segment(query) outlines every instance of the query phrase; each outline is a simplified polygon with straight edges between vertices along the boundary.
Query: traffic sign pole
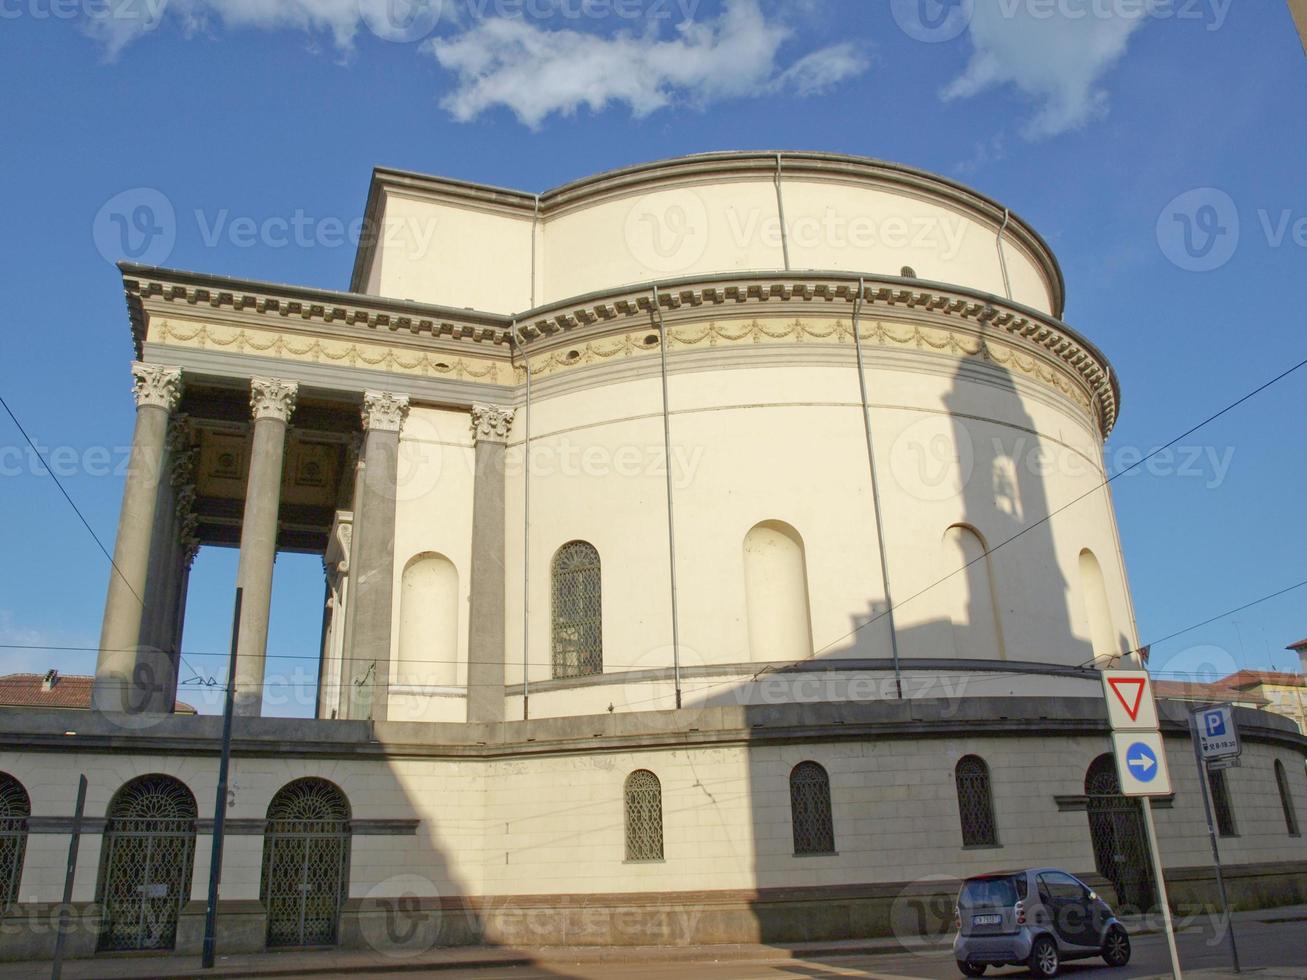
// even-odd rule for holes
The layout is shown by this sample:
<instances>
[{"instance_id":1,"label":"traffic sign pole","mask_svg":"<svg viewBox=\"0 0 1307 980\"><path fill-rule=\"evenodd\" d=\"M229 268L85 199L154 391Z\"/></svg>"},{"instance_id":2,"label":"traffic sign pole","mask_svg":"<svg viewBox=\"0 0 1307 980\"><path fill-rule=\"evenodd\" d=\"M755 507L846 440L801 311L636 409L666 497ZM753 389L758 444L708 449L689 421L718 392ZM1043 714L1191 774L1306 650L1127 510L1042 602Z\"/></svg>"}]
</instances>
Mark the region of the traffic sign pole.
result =
<instances>
[{"instance_id":1,"label":"traffic sign pole","mask_svg":"<svg viewBox=\"0 0 1307 980\"><path fill-rule=\"evenodd\" d=\"M1146 836L1162 911L1174 979L1181 980L1182 974L1152 807L1152 798L1173 793L1160 722L1148 671L1102 671L1102 678L1118 775L1123 796L1141 799Z\"/></svg>"},{"instance_id":2,"label":"traffic sign pole","mask_svg":"<svg viewBox=\"0 0 1307 980\"><path fill-rule=\"evenodd\" d=\"M1182 980L1182 974L1169 902L1152 809L1152 798L1141 800L1145 825L1164 922L1167 940L1172 966L1172 972L1175 980Z\"/></svg>"},{"instance_id":3,"label":"traffic sign pole","mask_svg":"<svg viewBox=\"0 0 1307 980\"><path fill-rule=\"evenodd\" d=\"M1205 709L1199 709L1190 713L1190 729L1205 815L1208 827L1221 910L1229 938L1233 968L1236 973L1241 973L1236 937L1223 877L1223 872L1211 802L1208 780L1207 764L1203 757L1200 742L1198 723L1198 717Z\"/></svg>"}]
</instances>

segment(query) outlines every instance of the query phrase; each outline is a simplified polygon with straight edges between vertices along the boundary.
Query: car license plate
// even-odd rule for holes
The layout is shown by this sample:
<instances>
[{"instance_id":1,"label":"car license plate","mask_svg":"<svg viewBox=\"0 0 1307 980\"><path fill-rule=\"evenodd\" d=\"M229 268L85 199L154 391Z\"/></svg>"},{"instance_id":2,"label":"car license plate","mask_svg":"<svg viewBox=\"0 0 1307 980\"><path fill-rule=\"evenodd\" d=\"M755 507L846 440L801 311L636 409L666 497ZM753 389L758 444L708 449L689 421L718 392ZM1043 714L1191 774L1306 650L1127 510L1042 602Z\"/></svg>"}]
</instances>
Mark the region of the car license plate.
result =
<instances>
[{"instance_id":1,"label":"car license plate","mask_svg":"<svg viewBox=\"0 0 1307 980\"><path fill-rule=\"evenodd\" d=\"M973 925L979 926L990 925L996 925L1001 923L1002 919L1001 915L997 914L988 914L986 915L978 915L973 917Z\"/></svg>"}]
</instances>

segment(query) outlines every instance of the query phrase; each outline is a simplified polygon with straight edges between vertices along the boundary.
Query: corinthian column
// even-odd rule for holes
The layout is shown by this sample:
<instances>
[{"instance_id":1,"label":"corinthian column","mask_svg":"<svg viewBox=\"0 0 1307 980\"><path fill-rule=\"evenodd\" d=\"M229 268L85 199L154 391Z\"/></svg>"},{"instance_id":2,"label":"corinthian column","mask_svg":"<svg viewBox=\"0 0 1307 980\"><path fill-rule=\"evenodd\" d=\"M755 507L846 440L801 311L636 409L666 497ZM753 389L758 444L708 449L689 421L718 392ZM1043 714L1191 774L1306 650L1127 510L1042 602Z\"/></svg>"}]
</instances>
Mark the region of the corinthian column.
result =
<instances>
[{"instance_id":1,"label":"corinthian column","mask_svg":"<svg viewBox=\"0 0 1307 980\"><path fill-rule=\"evenodd\" d=\"M470 579L468 705L468 722L503 721L505 672L505 574L504 559L505 537L505 457L508 435L515 411L508 407L477 405L472 410L471 420L475 443L475 472Z\"/></svg>"},{"instance_id":2,"label":"corinthian column","mask_svg":"<svg viewBox=\"0 0 1307 980\"><path fill-rule=\"evenodd\" d=\"M277 536L284 453L289 419L295 408L298 384L274 379L253 379L251 383L251 403L254 423L236 584L244 591L238 633L235 709L237 714L255 716L261 714L268 628Z\"/></svg>"},{"instance_id":3,"label":"corinthian column","mask_svg":"<svg viewBox=\"0 0 1307 980\"><path fill-rule=\"evenodd\" d=\"M342 674L342 712L346 718L383 720L387 718L390 677L398 457L400 432L409 410L409 397L386 392L366 392L364 398L362 417L364 436L355 493L349 576L349 599L346 610L345 657Z\"/></svg>"},{"instance_id":4,"label":"corinthian column","mask_svg":"<svg viewBox=\"0 0 1307 980\"><path fill-rule=\"evenodd\" d=\"M148 573L165 456L169 419L181 396L182 378L180 369L135 362L132 366L137 415L107 594L92 700L98 710L140 712L148 709L157 679L148 677L149 667L138 669L137 652L140 644Z\"/></svg>"}]
</instances>

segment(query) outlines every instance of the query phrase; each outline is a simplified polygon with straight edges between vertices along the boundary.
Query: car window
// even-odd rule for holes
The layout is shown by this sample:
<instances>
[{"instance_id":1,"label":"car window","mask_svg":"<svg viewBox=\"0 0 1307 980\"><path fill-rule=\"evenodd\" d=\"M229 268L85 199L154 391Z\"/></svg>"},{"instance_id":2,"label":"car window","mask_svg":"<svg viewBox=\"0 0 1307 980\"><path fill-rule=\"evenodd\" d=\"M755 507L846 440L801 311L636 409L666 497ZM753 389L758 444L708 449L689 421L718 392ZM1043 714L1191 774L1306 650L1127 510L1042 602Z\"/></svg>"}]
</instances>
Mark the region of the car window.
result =
<instances>
[{"instance_id":1,"label":"car window","mask_svg":"<svg viewBox=\"0 0 1307 980\"><path fill-rule=\"evenodd\" d=\"M1053 899L1064 899L1079 900L1084 898L1087 893L1085 887L1076 879L1067 874L1056 872L1049 872L1038 875L1041 894Z\"/></svg>"},{"instance_id":2,"label":"car window","mask_svg":"<svg viewBox=\"0 0 1307 980\"><path fill-rule=\"evenodd\" d=\"M959 907L964 909L987 908L1011 908L1018 899L1016 886L1012 877L995 877L991 878L972 879L964 883L958 901Z\"/></svg>"}]
</instances>

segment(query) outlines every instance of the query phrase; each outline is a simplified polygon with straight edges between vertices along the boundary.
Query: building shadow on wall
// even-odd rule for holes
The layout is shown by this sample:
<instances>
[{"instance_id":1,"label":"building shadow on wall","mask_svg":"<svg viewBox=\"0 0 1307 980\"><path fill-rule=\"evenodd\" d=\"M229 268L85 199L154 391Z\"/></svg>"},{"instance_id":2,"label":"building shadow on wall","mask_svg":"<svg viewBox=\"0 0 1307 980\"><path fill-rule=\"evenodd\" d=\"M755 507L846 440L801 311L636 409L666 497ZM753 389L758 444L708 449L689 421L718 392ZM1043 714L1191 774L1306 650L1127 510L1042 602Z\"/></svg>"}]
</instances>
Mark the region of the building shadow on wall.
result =
<instances>
[{"instance_id":1,"label":"building shadow on wall","mask_svg":"<svg viewBox=\"0 0 1307 980\"><path fill-rule=\"evenodd\" d=\"M1050 431L1047 415L1037 421L1038 381L1017 382L1008 368L990 359L964 358L955 368L941 406L945 413L893 432L894 412L873 408L876 450L901 670L901 701L892 668L890 617L878 596L842 639L815 638L816 654L803 662L769 666L763 673L783 693L786 678L810 678L806 690L820 695L770 704L755 681L709 698L709 703L742 705L751 740L747 778L757 891L751 906L760 938L767 942L818 941L922 931L941 937L952 932L957 879L1026 860L1033 847L1002 849L1035 823L1057 826L1056 837L1084 844L1049 844L1042 859L1101 883L1112 868L1098 867L1083 813L1061 813L1053 797L1082 794L1087 767L1099 752L1068 766L1065 752L1050 751L1059 764L1039 773L1035 802L1011 760L984 757L984 733L1042 735L1038 712L1026 721L1014 698L1097 697L1094 645L1079 638L1108 596L1086 596L1085 575L1096 570L1103 589L1094 542L1076 540L1077 510L1094 512L1087 526L1102 527L1103 493L1093 493L1046 521L1084 489L1072 489L1051 500L1047 486L1084 487L1057 478L1073 454L1069 448L1035 434ZM1090 625L1095 641L1123 654L1131 649L1125 631ZM1081 551L1081 581L1070 580L1055 556ZM915 578L896 565L895 557L929 554ZM914 541L906 528L921 526L922 512L935 518L928 537ZM847 671L877 679L855 695ZM1054 665L1048 673L1022 674L1034 665ZM824 486L814 493L845 494L848 488ZM864 556L879 578L879 555ZM966 830L962 809L975 807Z\"/></svg>"}]
</instances>

